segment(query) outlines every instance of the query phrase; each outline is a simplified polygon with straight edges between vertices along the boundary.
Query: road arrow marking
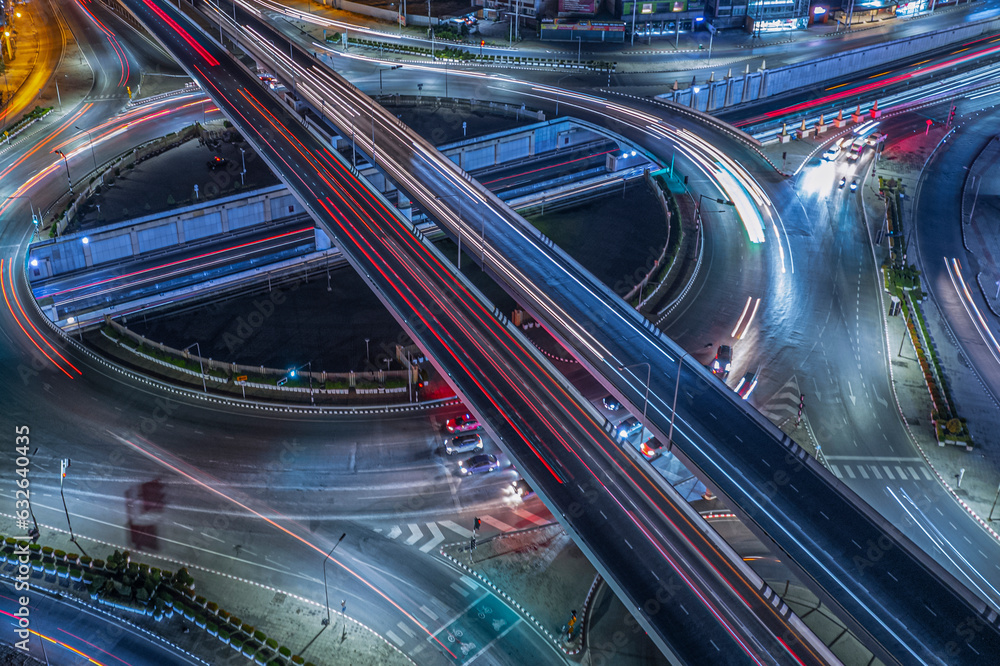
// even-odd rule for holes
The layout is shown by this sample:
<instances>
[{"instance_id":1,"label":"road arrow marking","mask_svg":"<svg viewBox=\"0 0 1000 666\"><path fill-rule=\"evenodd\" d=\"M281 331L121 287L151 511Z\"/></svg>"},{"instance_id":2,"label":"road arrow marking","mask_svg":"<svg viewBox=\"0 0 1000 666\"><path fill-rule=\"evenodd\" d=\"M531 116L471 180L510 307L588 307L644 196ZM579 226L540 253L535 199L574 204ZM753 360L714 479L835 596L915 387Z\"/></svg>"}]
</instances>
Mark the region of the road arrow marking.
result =
<instances>
[{"instance_id":1,"label":"road arrow marking","mask_svg":"<svg viewBox=\"0 0 1000 666\"><path fill-rule=\"evenodd\" d=\"M393 526L389 533L386 536L391 539L397 539L402 533L402 529L398 526Z\"/></svg>"},{"instance_id":2,"label":"road arrow marking","mask_svg":"<svg viewBox=\"0 0 1000 666\"><path fill-rule=\"evenodd\" d=\"M850 382L848 379L849 393L849 397L852 403L852 405L856 405L856 397L853 393L853 390Z\"/></svg>"},{"instance_id":3,"label":"road arrow marking","mask_svg":"<svg viewBox=\"0 0 1000 666\"><path fill-rule=\"evenodd\" d=\"M873 389L873 391L875 395L877 402L883 406L884 408L888 406L888 402L880 396L878 392Z\"/></svg>"}]
</instances>

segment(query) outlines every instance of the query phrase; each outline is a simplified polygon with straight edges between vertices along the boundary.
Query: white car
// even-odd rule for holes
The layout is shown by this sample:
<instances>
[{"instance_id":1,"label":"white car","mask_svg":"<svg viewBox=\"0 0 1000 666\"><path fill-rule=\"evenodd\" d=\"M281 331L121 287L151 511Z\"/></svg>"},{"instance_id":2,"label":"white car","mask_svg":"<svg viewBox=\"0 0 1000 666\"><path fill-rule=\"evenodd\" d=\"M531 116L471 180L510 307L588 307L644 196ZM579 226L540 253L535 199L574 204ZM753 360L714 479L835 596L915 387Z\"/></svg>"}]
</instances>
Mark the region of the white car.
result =
<instances>
[{"instance_id":1,"label":"white car","mask_svg":"<svg viewBox=\"0 0 1000 666\"><path fill-rule=\"evenodd\" d=\"M825 151L822 156L824 160L829 161L833 161L837 159L842 151L840 145L834 144Z\"/></svg>"}]
</instances>

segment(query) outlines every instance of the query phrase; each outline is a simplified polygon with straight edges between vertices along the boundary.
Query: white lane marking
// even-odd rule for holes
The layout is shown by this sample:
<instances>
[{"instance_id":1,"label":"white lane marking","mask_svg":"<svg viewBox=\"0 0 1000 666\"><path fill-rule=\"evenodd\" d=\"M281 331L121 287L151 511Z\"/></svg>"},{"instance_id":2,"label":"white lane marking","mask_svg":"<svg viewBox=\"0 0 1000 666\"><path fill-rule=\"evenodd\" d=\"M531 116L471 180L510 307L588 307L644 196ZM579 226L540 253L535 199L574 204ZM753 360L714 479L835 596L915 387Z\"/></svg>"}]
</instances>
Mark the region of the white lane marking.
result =
<instances>
[{"instance_id":1,"label":"white lane marking","mask_svg":"<svg viewBox=\"0 0 1000 666\"><path fill-rule=\"evenodd\" d=\"M439 521L439 524L443 527L455 533L464 538L469 538L473 535L473 531L460 526L454 522L449 520L450 521Z\"/></svg>"},{"instance_id":2,"label":"white lane marking","mask_svg":"<svg viewBox=\"0 0 1000 666\"><path fill-rule=\"evenodd\" d=\"M488 515L481 517L482 522L492 526L499 530L503 532L511 531L515 528L507 524Z\"/></svg>"},{"instance_id":3,"label":"white lane marking","mask_svg":"<svg viewBox=\"0 0 1000 666\"><path fill-rule=\"evenodd\" d=\"M426 553L428 552L444 541L444 537L440 529L436 524L437 523L427 523L428 530L431 531L432 539L422 546L421 546L419 550Z\"/></svg>"},{"instance_id":4,"label":"white lane marking","mask_svg":"<svg viewBox=\"0 0 1000 666\"><path fill-rule=\"evenodd\" d=\"M405 540L406 545L414 545L418 540L422 538L422 532L417 524L408 524L408 528L409 528L411 532L411 536Z\"/></svg>"},{"instance_id":5,"label":"white lane marking","mask_svg":"<svg viewBox=\"0 0 1000 666\"><path fill-rule=\"evenodd\" d=\"M399 646L401 647L405 642L392 631L388 630L386 633L386 636Z\"/></svg>"},{"instance_id":6,"label":"white lane marking","mask_svg":"<svg viewBox=\"0 0 1000 666\"><path fill-rule=\"evenodd\" d=\"M515 514L532 522L538 525L548 525L551 521L546 520L524 509L515 509L514 512Z\"/></svg>"}]
</instances>

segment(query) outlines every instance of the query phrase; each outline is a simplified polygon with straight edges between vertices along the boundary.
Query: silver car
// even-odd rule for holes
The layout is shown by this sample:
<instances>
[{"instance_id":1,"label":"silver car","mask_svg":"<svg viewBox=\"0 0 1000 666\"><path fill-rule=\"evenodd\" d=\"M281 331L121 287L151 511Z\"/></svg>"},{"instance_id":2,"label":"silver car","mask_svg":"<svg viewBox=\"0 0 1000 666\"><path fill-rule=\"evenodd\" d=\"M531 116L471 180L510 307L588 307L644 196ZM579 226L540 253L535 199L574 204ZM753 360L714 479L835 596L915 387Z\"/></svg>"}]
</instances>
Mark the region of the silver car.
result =
<instances>
[{"instance_id":1,"label":"silver car","mask_svg":"<svg viewBox=\"0 0 1000 666\"><path fill-rule=\"evenodd\" d=\"M450 438L444 439L444 447L447 454L475 452L481 452L484 446L481 436L475 433L466 433Z\"/></svg>"},{"instance_id":2,"label":"silver car","mask_svg":"<svg viewBox=\"0 0 1000 666\"><path fill-rule=\"evenodd\" d=\"M500 464L495 456L490 454L480 454L459 463L459 470L462 476L491 472L500 468Z\"/></svg>"}]
</instances>

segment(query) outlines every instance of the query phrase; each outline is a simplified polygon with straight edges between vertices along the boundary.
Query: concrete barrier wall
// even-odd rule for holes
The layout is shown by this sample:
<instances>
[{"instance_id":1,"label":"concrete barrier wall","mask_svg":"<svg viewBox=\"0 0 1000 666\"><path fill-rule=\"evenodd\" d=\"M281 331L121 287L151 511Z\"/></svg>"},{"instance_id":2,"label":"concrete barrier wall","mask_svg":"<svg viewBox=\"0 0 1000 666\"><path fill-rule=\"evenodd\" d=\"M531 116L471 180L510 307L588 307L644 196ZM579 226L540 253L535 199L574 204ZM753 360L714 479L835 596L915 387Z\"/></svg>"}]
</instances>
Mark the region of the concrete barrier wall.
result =
<instances>
[{"instance_id":1,"label":"concrete barrier wall","mask_svg":"<svg viewBox=\"0 0 1000 666\"><path fill-rule=\"evenodd\" d=\"M305 214L297 202L281 184L250 193L245 193L223 198L210 203L198 204L118 223L102 229L63 235L56 238L33 243L30 247L30 259L35 261L31 271L31 279L42 279L125 258L140 255L218 234Z\"/></svg>"},{"instance_id":2,"label":"concrete barrier wall","mask_svg":"<svg viewBox=\"0 0 1000 666\"><path fill-rule=\"evenodd\" d=\"M323 0L324 5L349 12L373 17L395 25L399 14L394 10L368 6L346 0ZM406 13L406 25L428 25L428 17L424 15ZM442 23L439 19L432 17L430 21L434 26Z\"/></svg>"},{"instance_id":3,"label":"concrete barrier wall","mask_svg":"<svg viewBox=\"0 0 1000 666\"><path fill-rule=\"evenodd\" d=\"M755 101L768 96L783 94L829 81L843 79L853 74L917 56L927 51L943 48L959 42L963 42L1000 30L1000 19L990 19L970 24L852 50L832 56L777 68L748 72L714 82L697 84L697 94L692 87L663 94L660 98L710 113L717 110Z\"/></svg>"}]
</instances>

